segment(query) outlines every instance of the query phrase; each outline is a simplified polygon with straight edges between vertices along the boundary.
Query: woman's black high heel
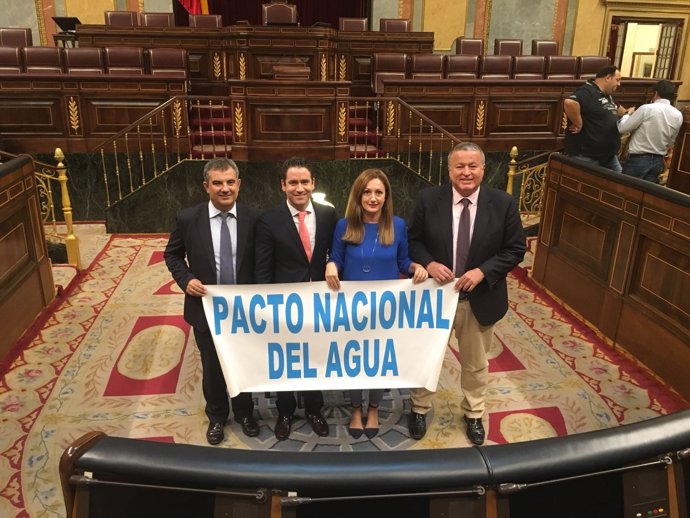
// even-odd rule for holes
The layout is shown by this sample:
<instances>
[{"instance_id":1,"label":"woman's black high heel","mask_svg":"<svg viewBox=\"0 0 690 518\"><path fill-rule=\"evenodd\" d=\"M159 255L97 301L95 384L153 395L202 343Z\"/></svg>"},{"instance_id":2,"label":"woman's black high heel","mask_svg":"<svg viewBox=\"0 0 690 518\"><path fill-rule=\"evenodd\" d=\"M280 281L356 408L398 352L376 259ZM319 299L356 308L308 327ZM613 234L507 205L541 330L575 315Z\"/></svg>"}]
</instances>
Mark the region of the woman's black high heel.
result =
<instances>
[{"instance_id":1,"label":"woman's black high heel","mask_svg":"<svg viewBox=\"0 0 690 518\"><path fill-rule=\"evenodd\" d=\"M368 427L368 426L364 428L364 433L368 439L372 439L377 435L379 431L379 427ZM377 412L378 410L378 405L371 405L370 403L368 412L372 409L376 409Z\"/></svg>"},{"instance_id":2,"label":"woman's black high heel","mask_svg":"<svg viewBox=\"0 0 690 518\"><path fill-rule=\"evenodd\" d=\"M349 426L348 427L348 431L351 436L355 439L359 439L362 435L364 433L364 429L362 428L356 428ZM356 407L352 406L353 414L355 410L360 410L360 414L361 412L361 405ZM360 420L361 422L361 418L360 416Z\"/></svg>"}]
</instances>

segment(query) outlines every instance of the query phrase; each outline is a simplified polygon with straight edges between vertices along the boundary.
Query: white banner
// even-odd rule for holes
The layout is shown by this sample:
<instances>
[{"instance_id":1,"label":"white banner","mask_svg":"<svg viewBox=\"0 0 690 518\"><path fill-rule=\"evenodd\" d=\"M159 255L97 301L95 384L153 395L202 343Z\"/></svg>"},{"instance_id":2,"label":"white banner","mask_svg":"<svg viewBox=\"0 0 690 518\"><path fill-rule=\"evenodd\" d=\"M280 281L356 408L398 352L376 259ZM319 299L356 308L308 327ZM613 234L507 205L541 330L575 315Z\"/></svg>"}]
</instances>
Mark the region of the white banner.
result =
<instances>
[{"instance_id":1,"label":"white banner","mask_svg":"<svg viewBox=\"0 0 690 518\"><path fill-rule=\"evenodd\" d=\"M416 285L410 280L341 282L341 290L333 291L323 282L255 285L208 285L203 305L231 398L242 392L424 387L433 391L436 387L454 318L458 297L451 282L441 286L431 279Z\"/></svg>"}]
</instances>

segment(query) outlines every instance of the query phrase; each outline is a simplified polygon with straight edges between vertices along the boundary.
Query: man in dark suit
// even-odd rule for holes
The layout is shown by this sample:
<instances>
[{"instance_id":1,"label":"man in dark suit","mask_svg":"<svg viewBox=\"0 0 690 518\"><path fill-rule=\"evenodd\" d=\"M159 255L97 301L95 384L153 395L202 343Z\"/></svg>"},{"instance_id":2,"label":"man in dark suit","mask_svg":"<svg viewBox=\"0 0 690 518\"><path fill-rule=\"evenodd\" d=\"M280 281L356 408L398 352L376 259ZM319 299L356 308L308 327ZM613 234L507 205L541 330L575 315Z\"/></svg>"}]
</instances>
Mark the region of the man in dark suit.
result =
<instances>
[{"instance_id":1,"label":"man in dark suit","mask_svg":"<svg viewBox=\"0 0 690 518\"><path fill-rule=\"evenodd\" d=\"M192 326L202 363L202 384L209 424L206 435L208 442L213 445L220 443L224 437L223 428L229 415L227 388L200 298L206 293L205 285L216 284L252 284L254 275L254 231L257 214L255 209L236 203L241 183L238 168L234 161L223 157L210 160L204 167L204 186L210 200L186 209L179 213L164 253L165 262L174 279L185 293L184 318ZM251 393L242 393L231 399L234 420L239 423L247 436L256 436L259 432L259 426L253 415L253 402Z\"/></svg>"},{"instance_id":2,"label":"man in dark suit","mask_svg":"<svg viewBox=\"0 0 690 518\"><path fill-rule=\"evenodd\" d=\"M453 326L458 343L462 366L461 375L461 387L464 397L462 404L467 435L472 444L483 444L485 437L485 431L481 420L485 410L485 399L488 371L487 353L491 344L494 324L504 316L508 308L507 275L523 258L527 246L515 198L502 191L481 184L484 175L485 159L483 151L476 144L465 142L455 146L448 156L449 184L424 190L419 195L409 234L411 259L425 266L430 276L440 283L454 281L459 299ZM409 430L412 438L421 439L426 432L425 414L430 410L433 393L423 388L411 389L412 410L409 421Z\"/></svg>"},{"instance_id":3,"label":"man in dark suit","mask_svg":"<svg viewBox=\"0 0 690 518\"><path fill-rule=\"evenodd\" d=\"M281 187L286 196L286 202L262 215L257 221L255 281L260 284L320 281L325 280L325 267L337 216L333 207L312 203L311 197L315 184L309 164L302 158L292 157L283 164L281 172ZM296 406L296 400L293 392L278 392L276 404L279 416L274 430L277 440L285 440L290 436L292 419ZM329 432L328 424L322 416L323 397L320 391L303 391L306 418L319 436L326 436Z\"/></svg>"}]
</instances>

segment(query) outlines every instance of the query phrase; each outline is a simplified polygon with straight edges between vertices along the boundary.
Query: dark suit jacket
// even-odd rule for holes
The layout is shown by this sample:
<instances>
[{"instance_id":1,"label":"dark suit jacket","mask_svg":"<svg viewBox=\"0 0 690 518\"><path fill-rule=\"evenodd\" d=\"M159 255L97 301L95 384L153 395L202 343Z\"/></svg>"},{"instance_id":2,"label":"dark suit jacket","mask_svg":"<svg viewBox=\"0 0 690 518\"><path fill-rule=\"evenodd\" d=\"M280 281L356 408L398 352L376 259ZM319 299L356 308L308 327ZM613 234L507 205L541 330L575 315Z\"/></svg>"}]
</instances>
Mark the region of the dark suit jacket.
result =
<instances>
[{"instance_id":1,"label":"dark suit jacket","mask_svg":"<svg viewBox=\"0 0 690 518\"><path fill-rule=\"evenodd\" d=\"M183 210L177 215L175 227L171 234L164 253L165 262L178 286L185 291L190 279L197 278L205 285L217 284L216 269L210 223L208 213L208 201ZM256 219L259 213L255 209L237 203L236 284L252 284L254 275L254 235ZM184 317L186 322L198 329L209 330L200 297L195 297L185 294Z\"/></svg>"},{"instance_id":2,"label":"dark suit jacket","mask_svg":"<svg viewBox=\"0 0 690 518\"><path fill-rule=\"evenodd\" d=\"M524 234L516 202L513 197L502 191L482 185L479 194L472 238L467 263L467 270L479 267L486 278L468 296L473 313L480 324L491 325L503 317L508 310L508 301L506 276L523 259L526 247ZM442 263L453 271L452 184L422 190L418 198L409 235L409 249L412 260L425 266L434 261Z\"/></svg>"},{"instance_id":3,"label":"dark suit jacket","mask_svg":"<svg viewBox=\"0 0 690 518\"><path fill-rule=\"evenodd\" d=\"M318 281L325 280L325 267L337 218L336 210L329 206L313 203L316 220L315 246L312 252L311 262L308 261L294 221L286 202L261 215L257 221L256 234L256 254L255 281L260 284Z\"/></svg>"}]
</instances>

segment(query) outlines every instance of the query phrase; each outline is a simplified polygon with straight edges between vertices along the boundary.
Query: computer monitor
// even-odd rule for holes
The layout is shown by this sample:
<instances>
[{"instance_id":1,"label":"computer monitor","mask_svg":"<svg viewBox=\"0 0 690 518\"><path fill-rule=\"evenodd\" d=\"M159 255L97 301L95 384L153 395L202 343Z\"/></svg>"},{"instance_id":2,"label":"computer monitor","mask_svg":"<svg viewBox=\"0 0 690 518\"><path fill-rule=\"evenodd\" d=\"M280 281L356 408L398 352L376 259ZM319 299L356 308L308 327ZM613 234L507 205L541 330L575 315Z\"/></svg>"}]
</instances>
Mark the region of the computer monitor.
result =
<instances>
[{"instance_id":1,"label":"computer monitor","mask_svg":"<svg viewBox=\"0 0 690 518\"><path fill-rule=\"evenodd\" d=\"M63 33L71 32L75 32L76 28L76 25L81 24L80 20L76 17L64 17L56 16L52 18L53 20Z\"/></svg>"}]
</instances>

